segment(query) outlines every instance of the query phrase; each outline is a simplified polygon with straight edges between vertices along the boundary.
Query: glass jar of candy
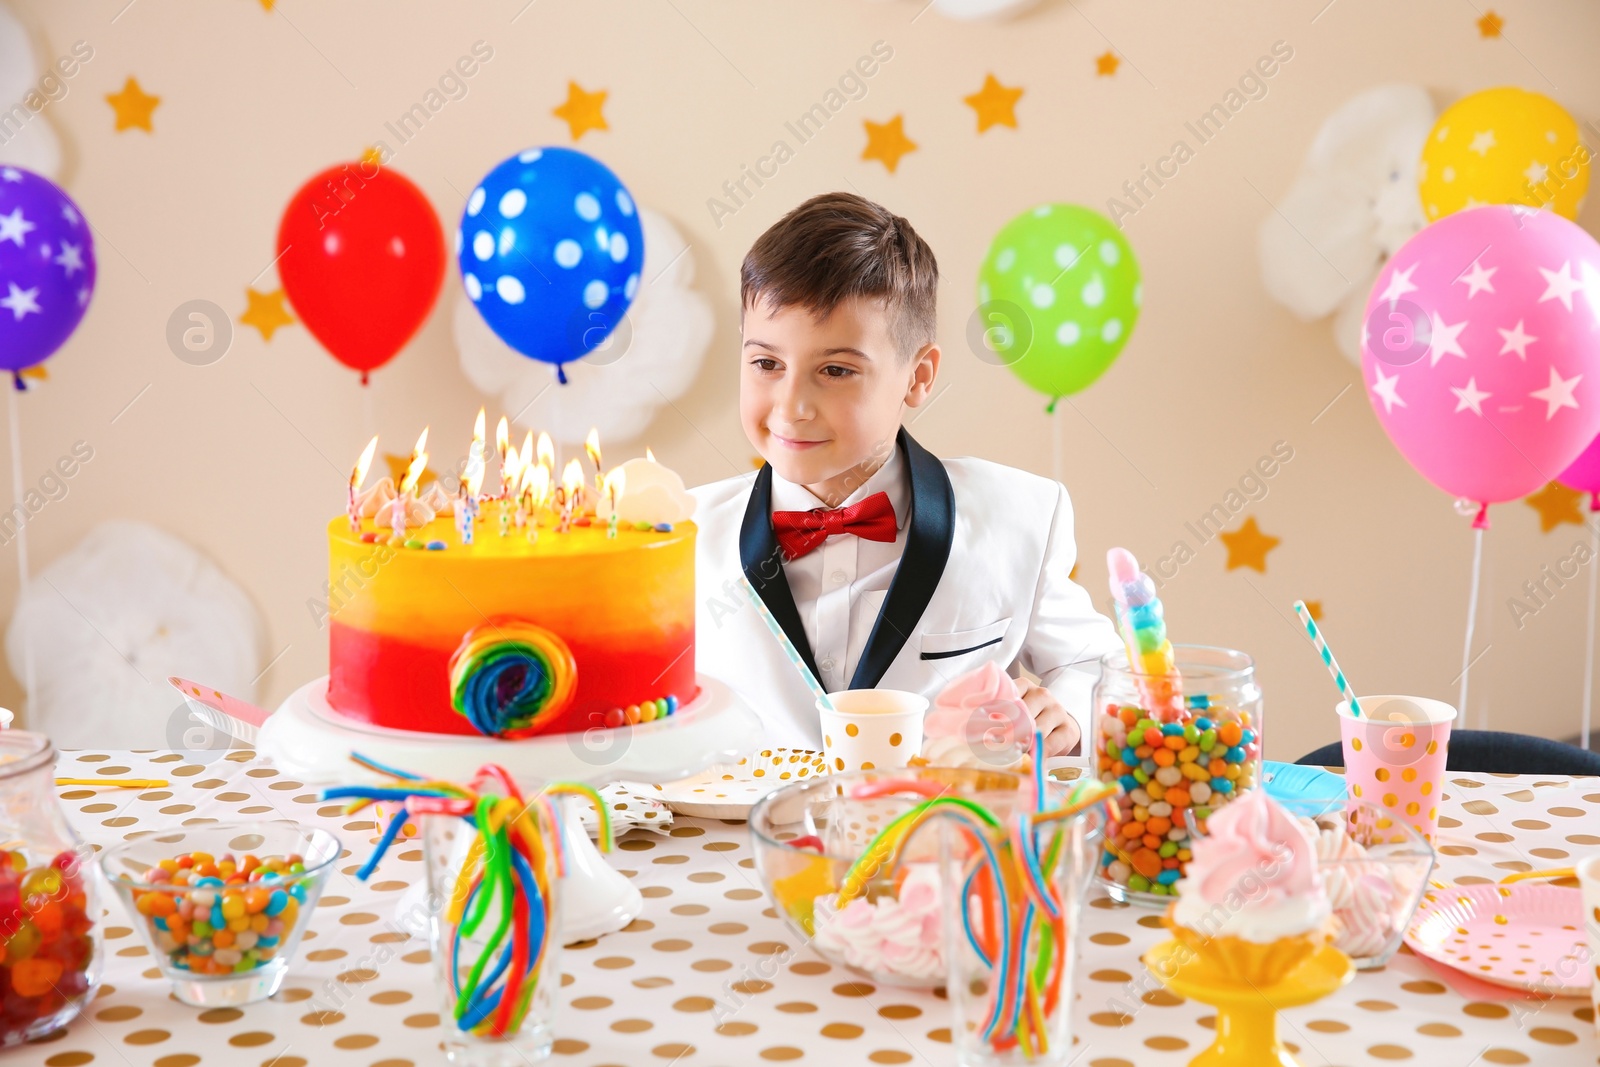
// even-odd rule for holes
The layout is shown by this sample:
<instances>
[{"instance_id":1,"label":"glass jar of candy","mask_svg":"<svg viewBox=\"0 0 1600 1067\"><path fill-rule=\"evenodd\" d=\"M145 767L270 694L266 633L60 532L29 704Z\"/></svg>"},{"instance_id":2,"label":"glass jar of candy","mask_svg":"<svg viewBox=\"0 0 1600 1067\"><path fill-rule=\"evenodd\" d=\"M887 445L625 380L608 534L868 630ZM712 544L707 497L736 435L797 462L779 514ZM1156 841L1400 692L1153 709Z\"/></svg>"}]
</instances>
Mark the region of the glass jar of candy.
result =
<instances>
[{"instance_id":1,"label":"glass jar of candy","mask_svg":"<svg viewBox=\"0 0 1600 1067\"><path fill-rule=\"evenodd\" d=\"M1093 697L1095 767L1101 780L1121 784L1116 819L1106 827L1098 873L1113 899L1158 905L1169 901L1190 857L1190 837L1213 812L1261 783L1263 701L1251 658L1242 652L1215 647L1176 645L1174 649L1181 688L1130 671L1125 650L1105 654Z\"/></svg>"},{"instance_id":2,"label":"glass jar of candy","mask_svg":"<svg viewBox=\"0 0 1600 1067\"><path fill-rule=\"evenodd\" d=\"M103 954L99 924L100 911L87 848L74 834L58 801L53 780L56 752L47 736L16 730L0 730L0 1048L15 1045L65 1025L92 999L102 974Z\"/></svg>"}]
</instances>

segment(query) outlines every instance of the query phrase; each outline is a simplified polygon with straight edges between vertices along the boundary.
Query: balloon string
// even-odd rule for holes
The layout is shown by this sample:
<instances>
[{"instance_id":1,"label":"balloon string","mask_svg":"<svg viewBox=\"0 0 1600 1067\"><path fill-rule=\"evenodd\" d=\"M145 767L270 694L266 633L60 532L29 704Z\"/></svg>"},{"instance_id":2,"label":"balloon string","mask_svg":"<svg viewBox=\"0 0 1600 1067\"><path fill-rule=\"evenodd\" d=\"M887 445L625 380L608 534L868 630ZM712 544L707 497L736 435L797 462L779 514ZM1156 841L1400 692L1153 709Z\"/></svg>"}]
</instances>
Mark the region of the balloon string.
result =
<instances>
[{"instance_id":1,"label":"balloon string","mask_svg":"<svg viewBox=\"0 0 1600 1067\"><path fill-rule=\"evenodd\" d=\"M1458 704L1460 716L1464 720L1467 714L1468 685L1471 660L1472 641L1479 597L1484 533L1487 523L1480 527L1475 520L1474 525L1474 548L1466 626L1466 633Z\"/></svg>"},{"instance_id":2,"label":"balloon string","mask_svg":"<svg viewBox=\"0 0 1600 1067\"><path fill-rule=\"evenodd\" d=\"M8 396L8 416L10 440L12 489L16 506L21 507L25 513L23 468L21 451L20 414L17 398L17 390L13 390ZM25 514L23 520L17 524L15 537L18 560L18 592L17 603L19 607L27 601L30 571L28 550L27 519ZM26 707L31 710L35 703L37 694L32 627L24 621L22 628L24 671L24 683L26 691ZM21 379L19 374L16 379L20 386Z\"/></svg>"},{"instance_id":3,"label":"balloon string","mask_svg":"<svg viewBox=\"0 0 1600 1067\"><path fill-rule=\"evenodd\" d=\"M1597 578L1600 574L1600 560L1595 557L1600 554L1600 521L1589 522L1593 546L1589 569L1588 608L1585 649L1585 660L1580 745L1586 751L1591 748L1592 716L1592 702L1595 660L1594 643L1595 639L1597 592Z\"/></svg>"},{"instance_id":4,"label":"balloon string","mask_svg":"<svg viewBox=\"0 0 1600 1067\"><path fill-rule=\"evenodd\" d=\"M1061 420L1052 418L1052 467L1054 480L1060 483L1063 479L1061 455L1062 449L1062 441Z\"/></svg>"}]
</instances>

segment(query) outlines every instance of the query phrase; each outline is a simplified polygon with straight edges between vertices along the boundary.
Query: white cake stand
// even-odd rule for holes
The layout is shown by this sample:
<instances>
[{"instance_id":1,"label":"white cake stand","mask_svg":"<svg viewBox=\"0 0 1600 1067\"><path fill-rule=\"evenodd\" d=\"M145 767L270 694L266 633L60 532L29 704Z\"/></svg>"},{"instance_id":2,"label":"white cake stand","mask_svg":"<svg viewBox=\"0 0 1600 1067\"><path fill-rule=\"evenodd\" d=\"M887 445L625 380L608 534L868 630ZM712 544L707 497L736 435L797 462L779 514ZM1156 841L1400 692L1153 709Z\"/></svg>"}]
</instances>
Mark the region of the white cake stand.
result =
<instances>
[{"instance_id":1,"label":"white cake stand","mask_svg":"<svg viewBox=\"0 0 1600 1067\"><path fill-rule=\"evenodd\" d=\"M597 785L621 779L651 783L674 781L699 772L714 763L733 761L760 745L760 719L723 684L701 675L699 696L671 716L629 728L605 729L508 741L484 737L399 731L351 720L333 709L326 700L326 675L294 691L261 727L256 748L282 771L312 785L380 781L348 758L352 750L391 766L454 782L469 779L483 763L499 763L520 783L532 787L557 780ZM621 929L638 917L644 905L637 887L606 864L582 828L577 805L569 804L565 815L569 848L564 888L562 931L569 944Z\"/></svg>"}]
</instances>

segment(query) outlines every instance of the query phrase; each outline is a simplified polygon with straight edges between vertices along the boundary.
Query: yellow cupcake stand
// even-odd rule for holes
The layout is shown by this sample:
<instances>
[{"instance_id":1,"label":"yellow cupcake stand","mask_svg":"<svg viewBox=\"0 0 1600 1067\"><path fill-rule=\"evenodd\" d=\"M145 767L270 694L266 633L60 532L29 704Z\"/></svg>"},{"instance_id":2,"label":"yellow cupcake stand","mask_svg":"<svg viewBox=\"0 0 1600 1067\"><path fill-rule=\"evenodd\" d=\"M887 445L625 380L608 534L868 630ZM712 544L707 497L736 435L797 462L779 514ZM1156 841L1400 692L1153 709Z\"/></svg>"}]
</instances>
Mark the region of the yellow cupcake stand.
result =
<instances>
[{"instance_id":1,"label":"yellow cupcake stand","mask_svg":"<svg viewBox=\"0 0 1600 1067\"><path fill-rule=\"evenodd\" d=\"M1280 1009L1306 1005L1327 996L1352 980L1355 968L1349 957L1329 944L1320 949L1278 982L1259 987L1217 981L1215 971L1198 959L1193 951L1173 939L1154 946L1143 958L1147 967L1173 993L1217 1008L1215 1039L1211 1046L1189 1062L1191 1067L1299 1067L1298 1063L1278 1039L1275 1016Z\"/></svg>"}]
</instances>

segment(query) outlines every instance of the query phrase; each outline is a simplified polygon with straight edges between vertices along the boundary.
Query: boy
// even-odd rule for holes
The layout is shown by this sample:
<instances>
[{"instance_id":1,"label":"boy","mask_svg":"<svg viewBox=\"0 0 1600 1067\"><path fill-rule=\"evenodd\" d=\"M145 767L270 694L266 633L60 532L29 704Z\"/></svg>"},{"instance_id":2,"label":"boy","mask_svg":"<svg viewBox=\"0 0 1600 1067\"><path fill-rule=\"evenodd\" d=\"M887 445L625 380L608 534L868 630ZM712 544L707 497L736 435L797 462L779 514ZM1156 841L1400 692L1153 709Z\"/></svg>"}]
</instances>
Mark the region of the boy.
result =
<instances>
[{"instance_id":1,"label":"boy","mask_svg":"<svg viewBox=\"0 0 1600 1067\"><path fill-rule=\"evenodd\" d=\"M919 692L931 700L951 679L993 659L1014 676L1024 667L1043 683L1017 682L1049 756L1076 751L1084 734L1097 658L1120 645L1114 628L1068 576L1075 558L1070 502L1060 483L978 459L939 460L901 428L902 411L929 403L942 354L935 337L938 272L933 253L905 220L858 196L832 192L806 201L765 232L746 255L741 272L742 336L740 411L743 430L766 464L758 471L697 488L697 669L734 687L763 718L773 743L821 748L813 697L736 583L747 577L826 690L881 687Z\"/></svg>"}]
</instances>

